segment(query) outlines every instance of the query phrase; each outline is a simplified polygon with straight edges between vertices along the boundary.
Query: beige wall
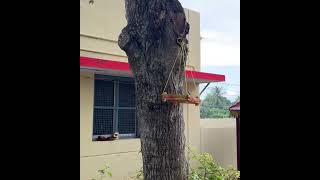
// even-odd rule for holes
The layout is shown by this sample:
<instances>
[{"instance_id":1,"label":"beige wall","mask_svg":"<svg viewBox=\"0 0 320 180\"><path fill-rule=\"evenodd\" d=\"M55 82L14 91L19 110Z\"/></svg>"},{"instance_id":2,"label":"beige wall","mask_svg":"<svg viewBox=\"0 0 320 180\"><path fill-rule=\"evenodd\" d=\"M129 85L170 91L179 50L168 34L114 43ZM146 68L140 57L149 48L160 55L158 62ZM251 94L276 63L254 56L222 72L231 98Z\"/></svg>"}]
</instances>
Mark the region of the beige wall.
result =
<instances>
[{"instance_id":1,"label":"beige wall","mask_svg":"<svg viewBox=\"0 0 320 180\"><path fill-rule=\"evenodd\" d=\"M122 139L115 141L106 142L92 141L93 123L93 114L94 76L92 73L82 73L80 75L80 174L81 180L86 180L95 177L97 174L97 170L101 168L106 164L110 165L113 175L113 179L127 179L131 176L142 166L141 161L141 154L139 154L140 148L140 140L136 138L134 139ZM199 120L200 114L198 106L190 105L184 105L185 132L187 145L198 150L200 149L200 125ZM190 91L195 91L195 89L190 83L189 87Z\"/></svg>"},{"instance_id":2,"label":"beige wall","mask_svg":"<svg viewBox=\"0 0 320 180\"><path fill-rule=\"evenodd\" d=\"M124 2L124 0L95 0L94 5L89 5L87 2L83 2L80 8L80 55L119 61L127 62L126 53L120 49L117 44L118 37L122 29L126 24ZM190 24L190 33L188 38L190 43L189 48L190 49L187 67L194 70L200 70L200 13L191 10L185 9L185 13L187 17L187 20Z\"/></svg>"},{"instance_id":3,"label":"beige wall","mask_svg":"<svg viewBox=\"0 0 320 180\"><path fill-rule=\"evenodd\" d=\"M187 19L190 25L190 32L188 37L189 39L190 44L189 45L189 49L190 51L188 57L189 63L188 61L187 65L190 69L200 71L200 14L197 12L190 10L185 10L186 14L188 17L188 19Z\"/></svg>"},{"instance_id":4,"label":"beige wall","mask_svg":"<svg viewBox=\"0 0 320 180\"><path fill-rule=\"evenodd\" d=\"M201 135L201 152L207 152L213 155L215 160L222 166L227 167L230 165L236 168L237 166L237 159L236 124L236 120L231 118L229 119L201 119L200 121L201 131L200 129Z\"/></svg>"},{"instance_id":5,"label":"beige wall","mask_svg":"<svg viewBox=\"0 0 320 180\"><path fill-rule=\"evenodd\" d=\"M113 174L113 179L117 180L128 179L141 167L141 155L138 153L140 149L140 139L132 139L120 140L109 142L100 142L92 141L93 123L93 110L94 74L81 72L80 75L80 180L88 180L95 177L98 169L102 168L105 163L109 165ZM80 56L85 56L110 60L117 61L127 62L126 54L118 47L117 40L122 28L126 25L124 4L124 0L95 0L93 5L89 5L87 1L83 1L80 8ZM189 38L190 46L190 51L187 68L200 71L200 17L199 13L185 9L187 19L191 26ZM200 112L198 106L190 105L183 105L184 109L185 130L187 145L200 151ZM198 87L195 88L193 84L188 85L190 91L194 92L198 92Z\"/></svg>"},{"instance_id":6,"label":"beige wall","mask_svg":"<svg viewBox=\"0 0 320 180\"><path fill-rule=\"evenodd\" d=\"M139 139L123 139L115 141L108 142L104 142L92 141L93 123L93 101L94 85L93 74L87 73L81 73L80 76L80 180L88 180L95 177L98 173L97 174L97 170L102 168L105 164L109 165L114 176L112 179L129 179L129 176L132 176L141 166L141 158L139 153L140 147L140 143Z\"/></svg>"}]
</instances>

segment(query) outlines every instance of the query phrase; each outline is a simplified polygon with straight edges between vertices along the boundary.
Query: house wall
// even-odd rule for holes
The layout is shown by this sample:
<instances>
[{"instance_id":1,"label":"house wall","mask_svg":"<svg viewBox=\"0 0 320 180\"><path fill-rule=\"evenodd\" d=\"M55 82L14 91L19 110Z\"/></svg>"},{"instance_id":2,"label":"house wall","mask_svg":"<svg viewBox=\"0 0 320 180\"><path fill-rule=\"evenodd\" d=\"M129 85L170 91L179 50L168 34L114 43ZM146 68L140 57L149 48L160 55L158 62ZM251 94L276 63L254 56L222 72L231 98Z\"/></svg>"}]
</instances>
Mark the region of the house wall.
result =
<instances>
[{"instance_id":1,"label":"house wall","mask_svg":"<svg viewBox=\"0 0 320 180\"><path fill-rule=\"evenodd\" d=\"M201 144L201 152L207 152L211 154L215 158L216 162L224 167L233 166L231 167L237 168L237 153L236 130L236 118L227 118L225 119L201 119L200 122L201 130L200 128Z\"/></svg>"},{"instance_id":2,"label":"house wall","mask_svg":"<svg viewBox=\"0 0 320 180\"><path fill-rule=\"evenodd\" d=\"M80 74L80 180L88 180L95 177L98 169L102 168L104 164L108 164L111 168L113 175L113 179L117 180L128 179L142 166L141 161L141 154L139 154L140 146L140 139L122 139L110 142L104 142L92 141L93 123L93 116L94 74L90 73L82 72ZM80 56L85 56L110 60L115 61L127 62L126 54L118 47L117 40L122 28L126 25L124 4L124 0L95 0L93 5L89 5L88 2L84 0L80 2ZM200 17L199 13L185 9L186 15L191 28L189 38L190 45L189 60L187 64L188 69L200 71ZM200 151L200 112L198 106L190 105L183 105L184 109L185 129L186 140L188 145ZM198 85L196 88L192 83L188 85L190 91L194 92L198 91Z\"/></svg>"},{"instance_id":3,"label":"house wall","mask_svg":"<svg viewBox=\"0 0 320 180\"><path fill-rule=\"evenodd\" d=\"M140 139L136 138L132 139L121 139L114 141L103 142L99 141L92 141L93 123L94 81L92 73L80 73L80 174L81 180L86 180L95 177L97 174L97 170L101 168L106 164L110 165L113 175L113 179L127 179L136 173L137 170L142 166L141 162L140 145ZM200 115L199 108L192 105L183 105L184 107L185 131L186 139L188 146L196 148L198 151L200 148L200 128L199 119ZM194 88L190 88L192 91Z\"/></svg>"},{"instance_id":4,"label":"house wall","mask_svg":"<svg viewBox=\"0 0 320 180\"><path fill-rule=\"evenodd\" d=\"M125 13L124 0L95 0L93 5L89 5L87 2L83 2L80 8L80 55L125 62L127 62L127 58L125 52L120 49L117 44L118 37L121 31L126 25ZM200 70L200 13L191 10L185 9L187 20L190 24L189 43L189 58L187 63L188 69Z\"/></svg>"}]
</instances>

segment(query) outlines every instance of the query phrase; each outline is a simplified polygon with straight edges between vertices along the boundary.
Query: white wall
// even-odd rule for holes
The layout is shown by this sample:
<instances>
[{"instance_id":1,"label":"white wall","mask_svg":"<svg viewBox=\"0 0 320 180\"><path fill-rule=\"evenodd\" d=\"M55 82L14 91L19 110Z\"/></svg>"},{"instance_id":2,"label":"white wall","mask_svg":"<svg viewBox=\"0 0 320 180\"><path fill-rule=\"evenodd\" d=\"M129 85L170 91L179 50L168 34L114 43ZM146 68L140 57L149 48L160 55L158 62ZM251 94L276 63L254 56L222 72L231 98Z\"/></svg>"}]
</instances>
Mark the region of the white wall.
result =
<instances>
[{"instance_id":1,"label":"white wall","mask_svg":"<svg viewBox=\"0 0 320 180\"><path fill-rule=\"evenodd\" d=\"M200 119L200 128L201 126L200 133L201 139L200 143L201 148L201 152L207 152L211 154L215 158L216 162L224 167L232 166L237 169L237 159L236 124L236 119L230 118L226 119Z\"/></svg>"}]
</instances>

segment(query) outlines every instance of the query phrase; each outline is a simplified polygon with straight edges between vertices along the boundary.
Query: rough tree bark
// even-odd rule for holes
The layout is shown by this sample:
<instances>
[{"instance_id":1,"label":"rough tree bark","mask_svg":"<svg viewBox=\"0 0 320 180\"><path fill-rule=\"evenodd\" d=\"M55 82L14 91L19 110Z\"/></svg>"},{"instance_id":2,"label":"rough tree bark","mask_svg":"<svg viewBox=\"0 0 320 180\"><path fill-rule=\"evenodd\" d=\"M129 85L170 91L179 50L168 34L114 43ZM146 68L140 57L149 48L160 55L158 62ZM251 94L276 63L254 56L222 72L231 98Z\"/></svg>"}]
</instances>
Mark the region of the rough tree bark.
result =
<instances>
[{"instance_id":1,"label":"rough tree bark","mask_svg":"<svg viewBox=\"0 0 320 180\"><path fill-rule=\"evenodd\" d=\"M186 180L188 175L188 162L185 155L185 146L184 125L182 105L162 102L161 95L173 66L173 72L166 88L166 92L171 93L183 93L183 87L185 65L179 63L179 60L174 67L173 64L179 53L180 46L176 39L187 43L186 36L189 31L189 25L186 20L183 8L178 0L125 0L127 25L122 31L119 37L118 43L120 48L126 52L136 83L136 98L137 116L140 132L144 177L145 180ZM187 51L183 51L184 55L183 62L187 61L186 60Z\"/></svg>"}]
</instances>

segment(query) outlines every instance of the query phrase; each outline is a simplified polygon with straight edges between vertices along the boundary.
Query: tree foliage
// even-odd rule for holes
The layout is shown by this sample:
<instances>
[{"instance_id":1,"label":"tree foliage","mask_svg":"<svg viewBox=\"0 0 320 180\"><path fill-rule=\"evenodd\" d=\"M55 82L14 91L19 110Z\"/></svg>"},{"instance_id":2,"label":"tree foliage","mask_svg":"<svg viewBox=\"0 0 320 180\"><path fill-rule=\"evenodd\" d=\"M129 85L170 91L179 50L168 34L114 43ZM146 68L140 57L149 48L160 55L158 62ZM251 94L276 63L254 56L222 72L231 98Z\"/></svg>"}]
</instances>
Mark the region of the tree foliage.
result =
<instances>
[{"instance_id":1,"label":"tree foliage","mask_svg":"<svg viewBox=\"0 0 320 180\"><path fill-rule=\"evenodd\" d=\"M232 105L231 101L227 99L227 98L223 96L224 94L224 89L221 87L215 86L207 95L203 101L202 102L200 108L200 114L201 118L225 118L230 116L228 108Z\"/></svg>"}]
</instances>

